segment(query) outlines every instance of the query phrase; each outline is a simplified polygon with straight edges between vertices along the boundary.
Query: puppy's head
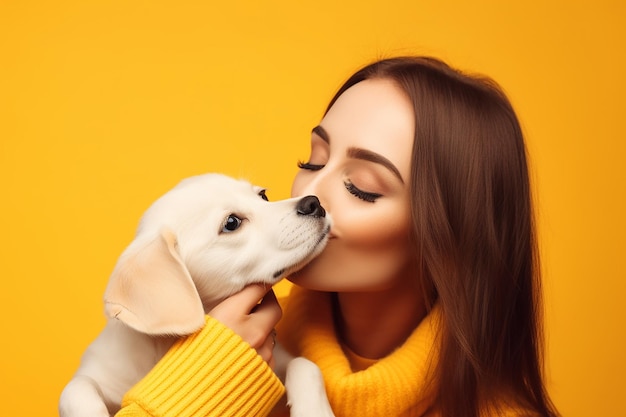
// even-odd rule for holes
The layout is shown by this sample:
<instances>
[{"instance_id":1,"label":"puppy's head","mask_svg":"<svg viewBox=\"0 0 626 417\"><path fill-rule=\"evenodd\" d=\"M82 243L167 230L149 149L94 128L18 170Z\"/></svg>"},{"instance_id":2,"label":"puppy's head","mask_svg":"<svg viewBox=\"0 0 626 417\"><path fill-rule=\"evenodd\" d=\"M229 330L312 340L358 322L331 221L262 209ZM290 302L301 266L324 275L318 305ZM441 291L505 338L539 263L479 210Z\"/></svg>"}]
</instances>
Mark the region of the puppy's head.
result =
<instances>
[{"instance_id":1,"label":"puppy's head","mask_svg":"<svg viewBox=\"0 0 626 417\"><path fill-rule=\"evenodd\" d=\"M200 328L204 322L204 314L218 302L252 283L265 283L271 286L283 277L300 268L322 251L325 246L331 222L316 197L310 196L273 202L268 201L262 188L218 174L207 174L186 179L155 202L142 217L136 237L119 259L109 281L105 295L105 311L110 317L114 317L141 332L151 334L188 334Z\"/></svg>"}]
</instances>

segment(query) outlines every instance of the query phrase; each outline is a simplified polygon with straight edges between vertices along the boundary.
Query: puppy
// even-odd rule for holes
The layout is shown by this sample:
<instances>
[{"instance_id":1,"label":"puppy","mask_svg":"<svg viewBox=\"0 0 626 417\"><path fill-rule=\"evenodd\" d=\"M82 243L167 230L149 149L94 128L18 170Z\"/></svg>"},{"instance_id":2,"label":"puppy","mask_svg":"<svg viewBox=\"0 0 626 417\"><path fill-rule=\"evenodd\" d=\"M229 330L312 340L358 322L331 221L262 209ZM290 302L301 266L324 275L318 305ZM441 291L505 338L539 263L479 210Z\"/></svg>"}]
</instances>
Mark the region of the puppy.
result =
<instances>
[{"instance_id":1,"label":"puppy","mask_svg":"<svg viewBox=\"0 0 626 417\"><path fill-rule=\"evenodd\" d=\"M206 174L186 179L153 203L141 219L135 239L121 255L111 275L104 295L105 312L109 319L102 332L84 353L78 370L61 394L59 409L60 417L105 417L118 412L123 394L144 376L169 349L178 336L190 334L203 327L205 314L221 301L252 283L264 283L271 286L287 275L302 267L322 251L327 242L331 221L314 195L268 203L264 189L218 174ZM306 359L298 358L286 367L288 400L292 407L292 415L310 416L331 415L319 369ZM311 399L311 383L322 393Z\"/></svg>"}]
</instances>

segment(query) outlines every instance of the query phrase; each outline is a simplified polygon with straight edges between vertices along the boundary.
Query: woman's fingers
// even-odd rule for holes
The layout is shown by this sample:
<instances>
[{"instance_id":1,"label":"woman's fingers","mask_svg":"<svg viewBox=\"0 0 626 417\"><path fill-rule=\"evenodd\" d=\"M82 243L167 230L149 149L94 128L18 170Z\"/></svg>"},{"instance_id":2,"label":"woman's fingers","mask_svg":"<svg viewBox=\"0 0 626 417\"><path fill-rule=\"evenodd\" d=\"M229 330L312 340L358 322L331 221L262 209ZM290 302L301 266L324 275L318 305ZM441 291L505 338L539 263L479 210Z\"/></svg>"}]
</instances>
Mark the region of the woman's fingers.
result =
<instances>
[{"instance_id":1,"label":"woman's fingers","mask_svg":"<svg viewBox=\"0 0 626 417\"><path fill-rule=\"evenodd\" d=\"M271 328L272 330L275 324L281 319L282 315L282 310L279 304L275 294L273 290L269 290L266 294L261 301L254 309L253 314L256 316L261 317L263 321L267 321L269 323L274 323Z\"/></svg>"},{"instance_id":2,"label":"woman's fingers","mask_svg":"<svg viewBox=\"0 0 626 417\"><path fill-rule=\"evenodd\" d=\"M273 353L274 348L276 341L275 332L273 329L265 340L262 346L258 350L257 348L257 352L269 366L273 369L275 363Z\"/></svg>"},{"instance_id":3,"label":"woman's fingers","mask_svg":"<svg viewBox=\"0 0 626 417\"><path fill-rule=\"evenodd\" d=\"M273 290L270 290L260 302L253 308L248 317L250 324L249 333L247 333L249 339L249 343L258 350L265 346L271 346L270 343L273 339L274 328L282 316L282 310L279 305Z\"/></svg>"},{"instance_id":4,"label":"woman's fingers","mask_svg":"<svg viewBox=\"0 0 626 417\"><path fill-rule=\"evenodd\" d=\"M239 292L231 296L218 305L217 307L234 308L238 307L247 312L250 312L268 292L272 290L271 287L261 284L253 284L246 287Z\"/></svg>"},{"instance_id":5,"label":"woman's fingers","mask_svg":"<svg viewBox=\"0 0 626 417\"><path fill-rule=\"evenodd\" d=\"M240 292L226 299L209 312L211 316L230 328L255 349L264 360L273 366L273 357L272 353L275 340L275 334L273 329L282 316L282 311L274 293L271 288L258 284L254 284L245 288Z\"/></svg>"}]
</instances>

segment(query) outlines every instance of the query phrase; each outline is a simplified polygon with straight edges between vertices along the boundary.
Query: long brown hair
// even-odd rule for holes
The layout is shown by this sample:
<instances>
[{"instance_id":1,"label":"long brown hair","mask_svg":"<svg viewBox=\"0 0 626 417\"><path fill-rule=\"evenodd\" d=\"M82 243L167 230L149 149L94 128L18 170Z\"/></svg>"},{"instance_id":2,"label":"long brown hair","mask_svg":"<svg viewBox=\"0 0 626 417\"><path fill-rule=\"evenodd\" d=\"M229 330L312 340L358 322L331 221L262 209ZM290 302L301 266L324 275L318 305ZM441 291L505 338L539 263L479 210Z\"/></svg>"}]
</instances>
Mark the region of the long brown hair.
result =
<instances>
[{"instance_id":1,"label":"long brown hair","mask_svg":"<svg viewBox=\"0 0 626 417\"><path fill-rule=\"evenodd\" d=\"M440 353L435 374L436 410L444 416L479 416L482 412L507 402L532 410L543 416L557 415L543 384L543 344L540 272L525 144L518 120L509 101L498 86L489 78L465 75L433 57L399 57L379 61L362 68L346 81L329 104L328 109L343 92L358 82L372 78L392 79L406 93L414 106L415 124L411 179L412 231L420 274L416 279L430 307L438 301L444 313Z\"/></svg>"}]
</instances>

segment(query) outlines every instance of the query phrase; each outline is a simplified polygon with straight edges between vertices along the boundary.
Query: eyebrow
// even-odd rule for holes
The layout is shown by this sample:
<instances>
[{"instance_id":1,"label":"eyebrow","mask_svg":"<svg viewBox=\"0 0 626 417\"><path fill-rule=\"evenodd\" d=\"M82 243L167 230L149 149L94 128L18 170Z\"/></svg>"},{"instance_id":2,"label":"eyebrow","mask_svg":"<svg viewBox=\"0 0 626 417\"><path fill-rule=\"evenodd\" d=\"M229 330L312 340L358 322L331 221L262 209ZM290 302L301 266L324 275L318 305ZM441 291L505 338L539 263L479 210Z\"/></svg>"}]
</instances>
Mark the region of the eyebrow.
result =
<instances>
[{"instance_id":1,"label":"eyebrow","mask_svg":"<svg viewBox=\"0 0 626 417\"><path fill-rule=\"evenodd\" d=\"M347 150L347 156L351 158L363 160L376 163L381 165L391 171L404 185L404 181L398 169L390 160L379 154L365 149L352 147ZM312 133L314 133L327 143L330 143L330 137L328 133L325 129L318 125L312 129Z\"/></svg>"}]
</instances>

